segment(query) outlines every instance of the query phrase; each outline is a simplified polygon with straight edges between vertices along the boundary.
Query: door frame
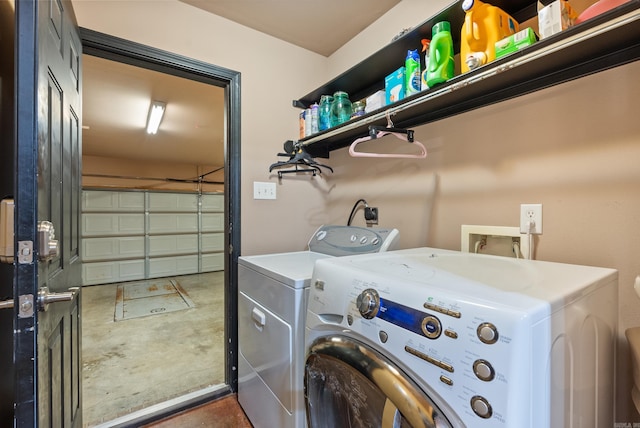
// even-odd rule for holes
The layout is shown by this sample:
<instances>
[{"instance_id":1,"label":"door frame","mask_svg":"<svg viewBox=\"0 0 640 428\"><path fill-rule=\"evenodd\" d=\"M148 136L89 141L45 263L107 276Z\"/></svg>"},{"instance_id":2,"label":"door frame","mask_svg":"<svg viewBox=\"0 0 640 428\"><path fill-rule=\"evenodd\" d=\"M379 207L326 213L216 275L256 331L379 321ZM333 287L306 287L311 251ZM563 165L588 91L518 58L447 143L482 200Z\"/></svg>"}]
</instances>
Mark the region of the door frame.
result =
<instances>
[{"instance_id":1,"label":"door frame","mask_svg":"<svg viewBox=\"0 0 640 428\"><path fill-rule=\"evenodd\" d=\"M225 202L225 260L224 264L225 280L225 345L226 365L225 370L226 388L182 400L172 400L172 403L159 409L155 406L152 412L144 415L144 421L157 420L171 413L209 401L214 398L237 391L238 338L237 325L238 314L237 305L238 287L237 270L238 258L240 254L240 187L241 165L240 133L241 129L240 112L240 73L235 71L113 36L80 27L80 36L83 48L83 53L107 59L225 88L225 123L226 133L224 186Z\"/></svg>"}]
</instances>

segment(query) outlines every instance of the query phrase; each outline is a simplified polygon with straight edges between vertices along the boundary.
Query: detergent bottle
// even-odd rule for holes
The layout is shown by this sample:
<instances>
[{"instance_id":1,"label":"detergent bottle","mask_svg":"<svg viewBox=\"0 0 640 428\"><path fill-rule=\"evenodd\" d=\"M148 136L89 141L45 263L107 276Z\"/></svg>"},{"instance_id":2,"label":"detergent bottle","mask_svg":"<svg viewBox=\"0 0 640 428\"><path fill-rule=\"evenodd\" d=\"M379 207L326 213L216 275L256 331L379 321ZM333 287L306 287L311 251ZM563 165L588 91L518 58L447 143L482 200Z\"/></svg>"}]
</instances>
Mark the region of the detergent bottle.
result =
<instances>
[{"instance_id":1,"label":"detergent bottle","mask_svg":"<svg viewBox=\"0 0 640 428\"><path fill-rule=\"evenodd\" d=\"M435 24L432 29L432 39L429 48L429 56L427 76L427 83L429 88L433 88L437 84L445 82L454 77L454 72L455 68L453 42L450 30L450 23L447 21L442 21Z\"/></svg>"},{"instance_id":2,"label":"detergent bottle","mask_svg":"<svg viewBox=\"0 0 640 428\"><path fill-rule=\"evenodd\" d=\"M428 89L427 77L428 71L429 57L429 53L430 39L422 39L421 42L423 46L422 51L424 55L425 60L424 61L424 69L421 74L421 90L425 90Z\"/></svg>"},{"instance_id":3,"label":"detergent bottle","mask_svg":"<svg viewBox=\"0 0 640 428\"><path fill-rule=\"evenodd\" d=\"M405 90L407 96L418 92L421 90L420 71L420 60L417 48L416 50L409 50L406 57L405 64Z\"/></svg>"},{"instance_id":4,"label":"detergent bottle","mask_svg":"<svg viewBox=\"0 0 640 428\"><path fill-rule=\"evenodd\" d=\"M464 0L461 7L465 12L465 19L461 31L460 60L462 73L472 70L495 59L495 42L518 32L518 23L509 15L498 7L484 3L480 0Z\"/></svg>"}]
</instances>

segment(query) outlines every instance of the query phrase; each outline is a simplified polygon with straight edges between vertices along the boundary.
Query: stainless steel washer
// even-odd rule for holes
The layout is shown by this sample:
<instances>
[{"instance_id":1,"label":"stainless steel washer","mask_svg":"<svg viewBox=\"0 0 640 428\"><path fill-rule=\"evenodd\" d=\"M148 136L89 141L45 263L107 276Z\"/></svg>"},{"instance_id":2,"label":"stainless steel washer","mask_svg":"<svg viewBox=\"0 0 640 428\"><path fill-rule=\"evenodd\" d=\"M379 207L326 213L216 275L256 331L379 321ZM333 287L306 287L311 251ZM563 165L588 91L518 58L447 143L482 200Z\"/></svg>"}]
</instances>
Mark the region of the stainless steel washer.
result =
<instances>
[{"instance_id":1,"label":"stainless steel washer","mask_svg":"<svg viewBox=\"0 0 640 428\"><path fill-rule=\"evenodd\" d=\"M397 244L399 235L397 229L366 228L347 226L321 226L310 239L308 251L240 257L238 270L239 292L238 314L239 322L239 347L238 400L255 428L302 428L306 427L303 392L304 348L304 322L306 315L309 284L314 265L317 260L330 257L380 252L394 249Z\"/></svg>"}]
</instances>

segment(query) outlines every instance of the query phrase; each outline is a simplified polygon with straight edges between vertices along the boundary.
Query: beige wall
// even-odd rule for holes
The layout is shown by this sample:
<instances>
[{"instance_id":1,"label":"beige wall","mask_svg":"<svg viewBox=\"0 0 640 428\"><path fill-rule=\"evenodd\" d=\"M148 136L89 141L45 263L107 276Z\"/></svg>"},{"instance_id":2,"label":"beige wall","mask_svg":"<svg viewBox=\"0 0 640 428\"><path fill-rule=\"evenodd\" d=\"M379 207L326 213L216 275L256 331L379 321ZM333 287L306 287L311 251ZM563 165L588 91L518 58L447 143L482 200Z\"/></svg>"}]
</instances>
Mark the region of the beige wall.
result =
<instances>
[{"instance_id":1,"label":"beige wall","mask_svg":"<svg viewBox=\"0 0 640 428\"><path fill-rule=\"evenodd\" d=\"M361 197L380 209L380 225L400 228L402 248L426 246L460 250L460 228L462 224L518 226L520 203L543 203L544 234L535 239L536 259L615 268L619 270L619 324L617 422L639 420L630 401L631 375L624 329L640 325L640 300L633 291L634 278L640 274L640 122L636 117L640 107L640 61L495 105L416 128L416 138L427 146L430 156L425 160L379 160L350 158L346 150L332 152L331 163L336 172L327 177L327 210L330 222L342 222L356 200ZM363 40L376 38L369 28L331 57L331 71L340 72L350 67L349 59L363 52ZM403 0L388 16L390 22L402 22L398 16L407 16L405 6L415 11L417 0ZM380 147L397 145L388 137ZM587 6L572 2L581 11ZM356 219L364 225L361 213Z\"/></svg>"},{"instance_id":2,"label":"beige wall","mask_svg":"<svg viewBox=\"0 0 640 428\"><path fill-rule=\"evenodd\" d=\"M189 164L181 164L173 162L146 161L130 160L100 156L91 156L83 155L83 175L82 184L84 188L115 188L182 191L224 192L224 184L208 184L201 182L184 182L179 180L198 181L198 177L219 168L212 166L200 166ZM203 177L203 181L217 182L224 183L224 170Z\"/></svg>"},{"instance_id":3,"label":"beige wall","mask_svg":"<svg viewBox=\"0 0 640 428\"><path fill-rule=\"evenodd\" d=\"M380 225L397 227L401 233L401 247L429 246L459 249L461 224L518 225L520 203L543 203L544 234L536 239L536 259L611 267L619 270L620 318L618 360L618 422L631 421L629 357L623 333L627 327L640 325L640 301L632 291L633 280L640 270L640 122L636 117L640 107L639 62L417 128L416 138L428 146L429 158L421 161L351 159L345 149L333 152L328 162L336 172L318 177L286 177L278 184L276 201L253 201L253 181L279 181L266 170L286 139L297 137L297 111L290 107L292 99L304 95L384 45L403 28L417 24L434 13L417 0L403 0L396 8L328 59L172 0L152 2L75 1L79 25L242 72L242 254L302 250L314 228L323 223L344 224L355 201L361 197L380 209ZM449 2L433 3L436 11ZM364 222L359 214L354 224Z\"/></svg>"}]
</instances>

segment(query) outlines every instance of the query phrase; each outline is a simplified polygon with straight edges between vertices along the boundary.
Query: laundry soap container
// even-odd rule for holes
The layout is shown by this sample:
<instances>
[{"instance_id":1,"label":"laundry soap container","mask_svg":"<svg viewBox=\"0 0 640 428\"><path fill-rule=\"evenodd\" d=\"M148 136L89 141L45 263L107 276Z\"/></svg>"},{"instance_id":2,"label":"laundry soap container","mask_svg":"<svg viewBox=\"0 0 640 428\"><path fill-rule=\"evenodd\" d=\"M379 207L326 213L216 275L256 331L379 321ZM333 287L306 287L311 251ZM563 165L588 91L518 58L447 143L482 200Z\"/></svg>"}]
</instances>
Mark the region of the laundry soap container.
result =
<instances>
[{"instance_id":1,"label":"laundry soap container","mask_svg":"<svg viewBox=\"0 0 640 428\"><path fill-rule=\"evenodd\" d=\"M453 46L453 42L450 30L450 23L447 21L442 21L435 24L432 29L432 39L429 48L429 56L427 76L427 81L428 87L432 88L437 84L445 82L454 77L455 67L454 53Z\"/></svg>"},{"instance_id":2,"label":"laundry soap container","mask_svg":"<svg viewBox=\"0 0 640 428\"><path fill-rule=\"evenodd\" d=\"M485 64L495 59L495 43L518 31L518 23L509 15L498 7L485 3L480 0L466 0L462 2L462 7L465 12L465 18L461 33L460 51L461 73L467 72Z\"/></svg>"}]
</instances>

